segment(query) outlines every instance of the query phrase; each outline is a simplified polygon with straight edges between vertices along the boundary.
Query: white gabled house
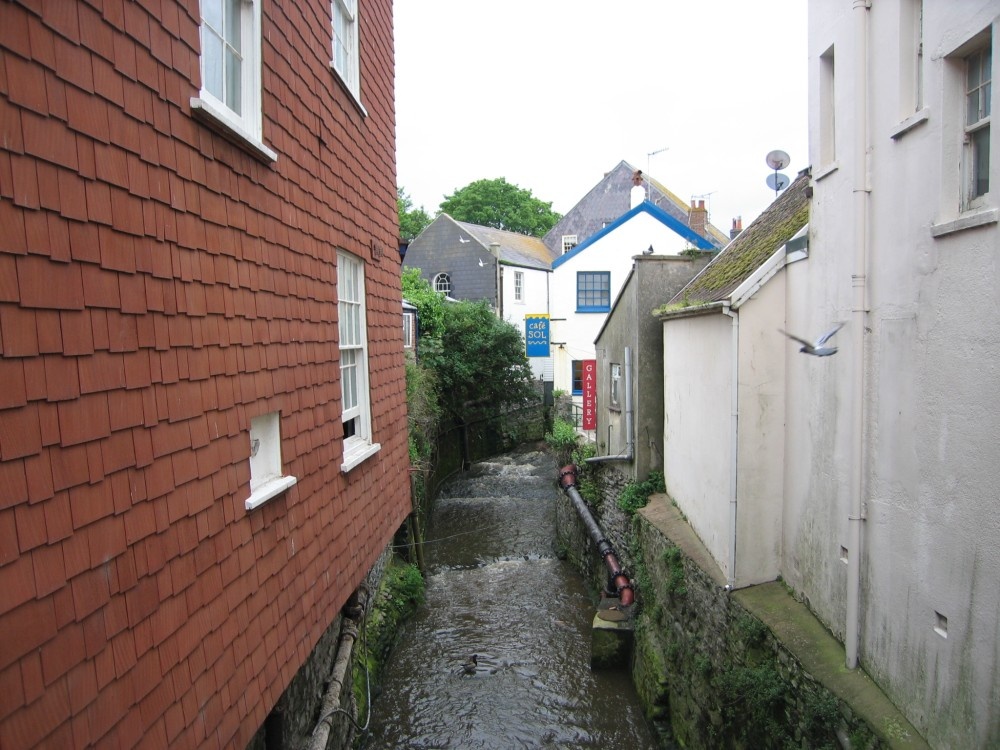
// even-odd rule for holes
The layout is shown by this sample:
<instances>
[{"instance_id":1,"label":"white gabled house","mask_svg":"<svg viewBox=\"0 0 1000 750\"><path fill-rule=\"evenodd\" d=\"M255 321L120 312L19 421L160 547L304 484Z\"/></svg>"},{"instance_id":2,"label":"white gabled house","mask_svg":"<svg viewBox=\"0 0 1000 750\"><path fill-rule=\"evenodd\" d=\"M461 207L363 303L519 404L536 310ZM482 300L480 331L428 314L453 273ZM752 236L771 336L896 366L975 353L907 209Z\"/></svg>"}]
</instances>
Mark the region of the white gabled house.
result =
<instances>
[{"instance_id":1,"label":"white gabled house","mask_svg":"<svg viewBox=\"0 0 1000 750\"><path fill-rule=\"evenodd\" d=\"M596 359L595 340L633 266L633 258L644 254L679 255L687 250L713 251L714 247L708 240L658 206L643 199L644 190L639 186L634 189L633 207L619 218L552 262L552 279L550 299L551 331L554 389L572 393L576 403L581 404L583 392L583 362Z\"/></svg>"}]
</instances>

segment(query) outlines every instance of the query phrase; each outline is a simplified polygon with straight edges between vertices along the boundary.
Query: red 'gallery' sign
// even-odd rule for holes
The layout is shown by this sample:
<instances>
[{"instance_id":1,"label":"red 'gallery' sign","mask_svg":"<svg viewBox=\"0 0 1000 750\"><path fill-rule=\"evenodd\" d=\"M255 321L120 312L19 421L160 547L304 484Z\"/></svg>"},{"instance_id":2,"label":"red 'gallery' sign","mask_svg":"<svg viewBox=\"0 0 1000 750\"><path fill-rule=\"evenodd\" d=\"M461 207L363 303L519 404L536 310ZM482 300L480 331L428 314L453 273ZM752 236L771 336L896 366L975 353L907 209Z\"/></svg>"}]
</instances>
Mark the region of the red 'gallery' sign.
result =
<instances>
[{"instance_id":1,"label":"red 'gallery' sign","mask_svg":"<svg viewBox=\"0 0 1000 750\"><path fill-rule=\"evenodd\" d=\"M582 379L583 401L582 430L596 430L597 424L596 414L597 400L596 360L582 360Z\"/></svg>"}]
</instances>

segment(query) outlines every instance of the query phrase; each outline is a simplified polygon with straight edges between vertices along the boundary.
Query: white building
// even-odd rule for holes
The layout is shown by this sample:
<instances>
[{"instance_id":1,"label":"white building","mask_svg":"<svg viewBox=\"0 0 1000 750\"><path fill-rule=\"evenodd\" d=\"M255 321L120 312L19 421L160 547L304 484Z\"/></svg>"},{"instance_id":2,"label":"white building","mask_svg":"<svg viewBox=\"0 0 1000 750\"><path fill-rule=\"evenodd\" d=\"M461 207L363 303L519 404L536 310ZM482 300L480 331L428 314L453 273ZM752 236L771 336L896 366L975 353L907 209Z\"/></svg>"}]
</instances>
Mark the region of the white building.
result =
<instances>
[{"instance_id":1,"label":"white building","mask_svg":"<svg viewBox=\"0 0 1000 750\"><path fill-rule=\"evenodd\" d=\"M782 576L845 643L848 666L863 666L935 748L1000 748L1000 409L996 406L1000 387L1000 229L1000 174L991 152L990 90L996 67L992 53L1000 2L961 0L812 0L809 5L810 153L814 183L809 259L786 268L787 327L816 334L835 320L847 320L835 358L789 356L787 369Z\"/></svg>"},{"instance_id":2,"label":"white building","mask_svg":"<svg viewBox=\"0 0 1000 750\"><path fill-rule=\"evenodd\" d=\"M633 208L613 222L552 262L552 280L550 301L554 389L572 393L577 404L582 397L582 362L596 359L595 339L632 267L634 256L643 254L678 255L687 249L713 250L713 246L703 237L656 205L642 199L643 189L638 186Z\"/></svg>"}]
</instances>

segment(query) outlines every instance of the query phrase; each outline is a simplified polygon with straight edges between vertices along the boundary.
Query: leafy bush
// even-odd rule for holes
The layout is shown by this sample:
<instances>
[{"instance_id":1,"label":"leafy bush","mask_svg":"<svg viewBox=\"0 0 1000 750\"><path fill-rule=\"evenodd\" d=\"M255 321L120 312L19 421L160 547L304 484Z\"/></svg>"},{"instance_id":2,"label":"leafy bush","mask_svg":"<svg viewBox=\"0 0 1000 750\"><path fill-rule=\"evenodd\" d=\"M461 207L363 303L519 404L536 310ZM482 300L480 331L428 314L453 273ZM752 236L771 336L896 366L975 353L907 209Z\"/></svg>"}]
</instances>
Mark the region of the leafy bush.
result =
<instances>
[{"instance_id":1,"label":"leafy bush","mask_svg":"<svg viewBox=\"0 0 1000 750\"><path fill-rule=\"evenodd\" d=\"M463 302L444 305L440 339L436 340L421 335L421 362L435 372L439 402L445 412L455 418L464 418L474 409L495 412L536 398L531 370L524 352L524 342L519 329L496 316L486 302Z\"/></svg>"},{"instance_id":2,"label":"leafy bush","mask_svg":"<svg viewBox=\"0 0 1000 750\"><path fill-rule=\"evenodd\" d=\"M622 491L617 500L618 507L630 515L647 504L650 495L665 492L665 484L663 474L657 471L651 471L647 479L640 483L629 483Z\"/></svg>"},{"instance_id":3,"label":"leafy bush","mask_svg":"<svg viewBox=\"0 0 1000 750\"><path fill-rule=\"evenodd\" d=\"M545 440L548 445L556 454L559 465L562 466L569 463L573 452L577 445L578 435L573 424L564 420L556 418L553 423L553 427L551 432L546 433Z\"/></svg>"}]
</instances>

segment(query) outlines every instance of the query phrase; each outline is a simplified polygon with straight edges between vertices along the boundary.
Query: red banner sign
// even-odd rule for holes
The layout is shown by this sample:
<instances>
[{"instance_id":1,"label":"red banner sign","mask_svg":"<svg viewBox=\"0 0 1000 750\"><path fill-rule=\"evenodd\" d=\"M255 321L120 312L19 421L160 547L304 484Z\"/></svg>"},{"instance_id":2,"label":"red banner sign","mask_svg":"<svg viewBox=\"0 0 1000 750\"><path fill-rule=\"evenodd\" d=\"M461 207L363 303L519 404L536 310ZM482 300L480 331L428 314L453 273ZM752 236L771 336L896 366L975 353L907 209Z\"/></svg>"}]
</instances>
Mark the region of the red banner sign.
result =
<instances>
[{"instance_id":1,"label":"red banner sign","mask_svg":"<svg viewBox=\"0 0 1000 750\"><path fill-rule=\"evenodd\" d=\"M582 360L582 369L583 410L582 419L582 430L597 430L597 388L596 371L597 365L596 360Z\"/></svg>"}]
</instances>

